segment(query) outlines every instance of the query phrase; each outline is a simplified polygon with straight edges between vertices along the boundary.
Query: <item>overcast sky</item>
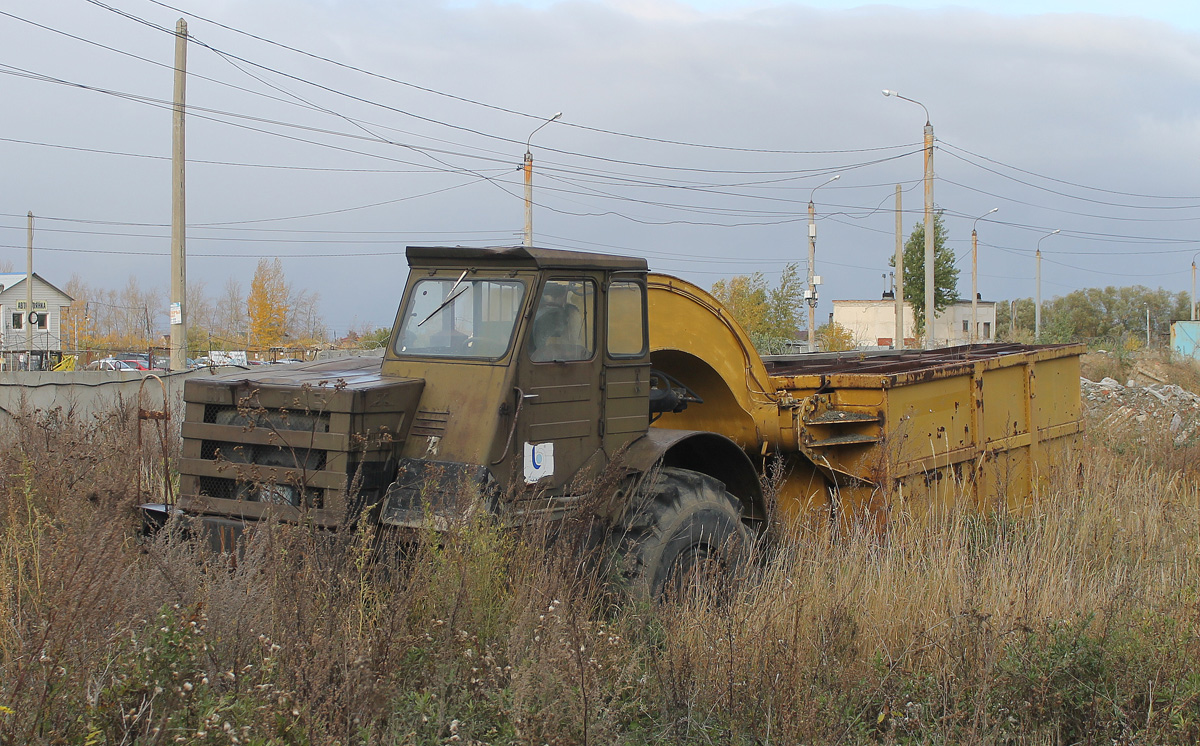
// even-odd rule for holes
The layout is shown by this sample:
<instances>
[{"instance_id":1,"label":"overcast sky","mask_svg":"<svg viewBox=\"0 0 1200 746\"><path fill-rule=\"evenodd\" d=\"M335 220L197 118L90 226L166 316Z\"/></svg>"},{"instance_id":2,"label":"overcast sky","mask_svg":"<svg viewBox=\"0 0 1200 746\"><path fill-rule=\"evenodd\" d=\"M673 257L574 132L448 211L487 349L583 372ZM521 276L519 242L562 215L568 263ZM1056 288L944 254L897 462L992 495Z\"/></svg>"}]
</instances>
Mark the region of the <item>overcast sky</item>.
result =
<instances>
[{"instance_id":1,"label":"overcast sky","mask_svg":"<svg viewBox=\"0 0 1200 746\"><path fill-rule=\"evenodd\" d=\"M331 328L391 323L406 273L402 249L409 244L519 244L524 216L519 168L527 137L546 117L564 115L535 135L535 244L645 256L653 267L703 284L734 274L761 271L773 280L786 263L807 261L807 202L816 201L822 320L834 299L880 297L894 244L894 187L902 185L905 235L921 217L921 107L880 93L889 87L928 106L937 139L935 196L961 267L960 294L969 294L971 222L994 206L1000 211L980 222L980 291L986 301L1034 295L1034 250L1042 239L1044 298L1082 287L1137 284L1190 291L1192 258L1200 247L1200 11L1188 2L914 2L902 3L583 0L508 2L356 0L106 0L12 0L0 8L0 158L0 258L24 269L25 212L36 213L36 270L57 285L77 273L93 284L121 287L130 275L166 289L169 269L172 36L165 31L182 15L189 22L188 275L216 295L229 276L247 285L259 256L280 256L290 282L318 291ZM165 331L167 308L152 310Z\"/></svg>"}]
</instances>

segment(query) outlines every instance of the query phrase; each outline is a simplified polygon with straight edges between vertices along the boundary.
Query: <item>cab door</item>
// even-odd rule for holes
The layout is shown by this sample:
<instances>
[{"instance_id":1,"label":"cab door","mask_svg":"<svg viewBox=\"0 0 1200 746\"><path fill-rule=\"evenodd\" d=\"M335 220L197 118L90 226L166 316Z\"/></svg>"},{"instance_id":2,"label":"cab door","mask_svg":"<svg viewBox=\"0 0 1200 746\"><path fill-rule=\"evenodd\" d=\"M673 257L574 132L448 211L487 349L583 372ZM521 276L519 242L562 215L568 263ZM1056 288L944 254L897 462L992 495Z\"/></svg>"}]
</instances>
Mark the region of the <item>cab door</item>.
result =
<instances>
[{"instance_id":1,"label":"cab door","mask_svg":"<svg viewBox=\"0 0 1200 746\"><path fill-rule=\"evenodd\" d=\"M544 280L526 338L517 383L522 400L517 425L518 442L514 454L519 459L513 481L553 494L564 494L577 473L589 462L595 463L600 452L600 375L602 356L598 339L601 329L598 278L588 275L552 276Z\"/></svg>"},{"instance_id":2,"label":"cab door","mask_svg":"<svg viewBox=\"0 0 1200 746\"><path fill-rule=\"evenodd\" d=\"M604 294L606 305L605 357L602 388L603 404L602 435L604 451L610 459L618 455L621 449L645 433L649 426L649 358L645 275L621 275L611 278Z\"/></svg>"}]
</instances>

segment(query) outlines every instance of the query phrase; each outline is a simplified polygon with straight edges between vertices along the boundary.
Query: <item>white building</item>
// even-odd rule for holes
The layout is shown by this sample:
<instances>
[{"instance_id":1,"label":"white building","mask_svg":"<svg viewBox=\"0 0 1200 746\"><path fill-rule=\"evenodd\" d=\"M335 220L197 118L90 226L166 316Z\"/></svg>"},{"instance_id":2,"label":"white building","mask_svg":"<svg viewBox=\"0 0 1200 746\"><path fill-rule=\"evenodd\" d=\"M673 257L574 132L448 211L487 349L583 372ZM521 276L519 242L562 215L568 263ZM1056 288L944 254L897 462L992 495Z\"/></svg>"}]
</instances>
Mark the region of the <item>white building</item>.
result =
<instances>
[{"instance_id":1,"label":"white building","mask_svg":"<svg viewBox=\"0 0 1200 746\"><path fill-rule=\"evenodd\" d=\"M894 347L895 325L895 301L889 298L878 300L834 300L833 321L849 330L853 336L858 347ZM954 346L968 343L970 334L971 304L968 300L952 304L936 317L933 326L933 346ZM976 343L990 343L995 341L996 302L977 301ZM915 321L911 304L906 302L904 306L904 334L906 347L916 347Z\"/></svg>"},{"instance_id":2,"label":"white building","mask_svg":"<svg viewBox=\"0 0 1200 746\"><path fill-rule=\"evenodd\" d=\"M31 369L48 369L53 361L62 356L61 325L65 310L74 299L43 279L37 273L33 273L33 309L27 308L26 273L0 273L0 362L6 370L21 369L22 356L27 357L27 367ZM28 333L31 326L33 333L31 347Z\"/></svg>"}]
</instances>

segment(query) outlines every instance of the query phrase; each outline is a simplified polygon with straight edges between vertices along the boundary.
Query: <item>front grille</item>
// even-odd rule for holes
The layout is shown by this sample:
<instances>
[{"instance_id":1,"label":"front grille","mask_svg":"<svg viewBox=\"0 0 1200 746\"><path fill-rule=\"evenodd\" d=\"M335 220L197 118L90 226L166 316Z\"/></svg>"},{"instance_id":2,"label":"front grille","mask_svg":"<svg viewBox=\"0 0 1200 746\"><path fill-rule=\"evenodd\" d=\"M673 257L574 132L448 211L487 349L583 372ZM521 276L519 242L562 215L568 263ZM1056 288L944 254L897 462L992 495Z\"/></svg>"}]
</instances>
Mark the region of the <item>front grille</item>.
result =
<instances>
[{"instance_id":1,"label":"front grille","mask_svg":"<svg viewBox=\"0 0 1200 746\"><path fill-rule=\"evenodd\" d=\"M199 477L199 490L201 495L219 499L234 499L235 495L234 485L234 480L214 477Z\"/></svg>"},{"instance_id":2,"label":"front grille","mask_svg":"<svg viewBox=\"0 0 1200 746\"><path fill-rule=\"evenodd\" d=\"M317 509L324 507L324 499L323 490L312 488L303 488L288 484L275 484L246 481L230 478L200 477L200 495L218 499L226 499L269 504L301 506Z\"/></svg>"},{"instance_id":3,"label":"front grille","mask_svg":"<svg viewBox=\"0 0 1200 746\"><path fill-rule=\"evenodd\" d=\"M219 376L188 380L184 394L188 415L184 430L180 487L182 495L212 499L196 503L202 512L259 517L262 511L249 505L270 503L321 509L324 514L315 518L323 525L337 525L348 514L378 501L393 478L404 427L417 407L423 382L411 378L377 382L359 389L323 379L310 369L272 373L271 379ZM423 412L429 432L444 432L448 412ZM370 365L349 363L351 372ZM180 500L184 511L189 509L186 500Z\"/></svg>"},{"instance_id":4,"label":"front grille","mask_svg":"<svg viewBox=\"0 0 1200 746\"><path fill-rule=\"evenodd\" d=\"M322 432L330 432L330 415L326 412L307 412L301 409L267 409L214 404L206 404L202 421L209 423L260 427L278 430Z\"/></svg>"}]
</instances>

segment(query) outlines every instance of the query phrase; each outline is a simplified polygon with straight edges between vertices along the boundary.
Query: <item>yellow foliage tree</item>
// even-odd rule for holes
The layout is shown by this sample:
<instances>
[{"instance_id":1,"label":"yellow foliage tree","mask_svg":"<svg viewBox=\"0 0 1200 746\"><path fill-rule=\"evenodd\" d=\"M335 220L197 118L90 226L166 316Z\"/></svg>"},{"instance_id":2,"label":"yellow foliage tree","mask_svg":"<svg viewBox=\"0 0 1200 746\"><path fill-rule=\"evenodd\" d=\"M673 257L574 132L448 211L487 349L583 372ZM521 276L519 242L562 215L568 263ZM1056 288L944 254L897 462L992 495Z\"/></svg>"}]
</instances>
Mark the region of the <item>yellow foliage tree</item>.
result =
<instances>
[{"instance_id":1,"label":"yellow foliage tree","mask_svg":"<svg viewBox=\"0 0 1200 746\"><path fill-rule=\"evenodd\" d=\"M289 308L288 302L290 293L285 279L281 261L277 258L270 260L264 258L259 261L252 280L247 301L247 315L250 328L251 341L259 350L279 345L282 341L287 328Z\"/></svg>"},{"instance_id":2,"label":"yellow foliage tree","mask_svg":"<svg viewBox=\"0 0 1200 746\"><path fill-rule=\"evenodd\" d=\"M803 286L796 264L788 264L782 272L778 285L769 288L763 274L741 275L713 282L711 293L733 316L749 335L760 353L786 352L787 344L797 338L801 324L801 307Z\"/></svg>"},{"instance_id":3,"label":"yellow foliage tree","mask_svg":"<svg viewBox=\"0 0 1200 746\"><path fill-rule=\"evenodd\" d=\"M835 322L831 322L818 328L815 338L820 349L824 351L846 351L856 349L856 345L853 333L846 327Z\"/></svg>"}]
</instances>

